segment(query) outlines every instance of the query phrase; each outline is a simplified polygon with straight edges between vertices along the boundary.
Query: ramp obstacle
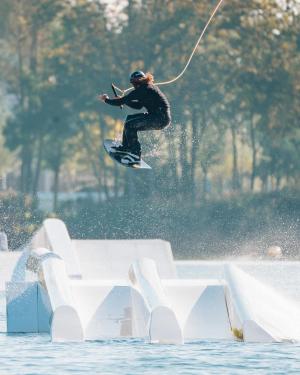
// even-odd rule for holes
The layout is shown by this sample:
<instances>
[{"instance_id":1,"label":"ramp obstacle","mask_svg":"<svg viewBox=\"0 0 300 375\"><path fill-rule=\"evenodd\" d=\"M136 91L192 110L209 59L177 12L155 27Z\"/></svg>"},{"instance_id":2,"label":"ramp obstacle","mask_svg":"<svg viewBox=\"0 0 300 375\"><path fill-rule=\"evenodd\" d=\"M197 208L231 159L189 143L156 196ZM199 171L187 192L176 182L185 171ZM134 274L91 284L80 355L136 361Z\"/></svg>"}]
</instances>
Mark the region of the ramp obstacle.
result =
<instances>
[{"instance_id":1,"label":"ramp obstacle","mask_svg":"<svg viewBox=\"0 0 300 375\"><path fill-rule=\"evenodd\" d=\"M233 265L224 265L224 278L220 280L190 279L177 278L175 265L170 244L161 240L72 240L64 223L57 219L47 219L31 239L30 250L21 256L16 268L25 267L25 271L12 273L22 275L22 279L14 277L6 284L7 316L7 333L49 333L54 342L69 341L98 340L107 338L138 337L153 343L182 344L190 340L221 339L260 342L300 341L299 310L273 291Z\"/></svg>"}]
</instances>

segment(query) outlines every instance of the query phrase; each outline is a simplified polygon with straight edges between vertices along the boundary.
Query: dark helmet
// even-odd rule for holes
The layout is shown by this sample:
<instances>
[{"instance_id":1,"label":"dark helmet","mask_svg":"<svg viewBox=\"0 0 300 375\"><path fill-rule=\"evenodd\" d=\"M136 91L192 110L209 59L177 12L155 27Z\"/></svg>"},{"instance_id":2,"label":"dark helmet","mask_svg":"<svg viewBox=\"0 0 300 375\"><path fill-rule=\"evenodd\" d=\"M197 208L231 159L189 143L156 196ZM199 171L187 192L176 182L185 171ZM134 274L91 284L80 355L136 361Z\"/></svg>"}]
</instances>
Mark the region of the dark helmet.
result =
<instances>
[{"instance_id":1,"label":"dark helmet","mask_svg":"<svg viewBox=\"0 0 300 375\"><path fill-rule=\"evenodd\" d=\"M141 71L137 71L133 72L130 76L130 82L134 82L137 81L141 78L142 78L146 77L145 73Z\"/></svg>"}]
</instances>

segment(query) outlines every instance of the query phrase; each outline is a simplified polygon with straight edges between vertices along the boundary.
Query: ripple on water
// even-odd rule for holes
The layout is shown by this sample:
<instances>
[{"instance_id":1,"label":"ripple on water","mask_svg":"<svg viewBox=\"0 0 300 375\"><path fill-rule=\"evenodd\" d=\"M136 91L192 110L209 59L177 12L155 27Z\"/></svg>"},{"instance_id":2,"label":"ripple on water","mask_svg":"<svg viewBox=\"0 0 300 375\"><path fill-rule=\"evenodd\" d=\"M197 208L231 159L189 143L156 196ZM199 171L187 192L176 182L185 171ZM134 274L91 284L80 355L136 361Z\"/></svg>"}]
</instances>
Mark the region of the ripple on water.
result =
<instances>
[{"instance_id":1,"label":"ripple on water","mask_svg":"<svg viewBox=\"0 0 300 375\"><path fill-rule=\"evenodd\" d=\"M207 341L188 343L182 346L168 345L153 345L146 343L142 340L113 340L97 342L71 343L50 343L48 335L10 335L0 334L0 374L25 375L34 374L43 375L50 374L54 371L59 374L128 374L132 375L139 374L237 374L241 373L254 374L295 374L300 373L300 365L299 361L300 345L287 343L279 344L249 344L227 341L221 342Z\"/></svg>"}]
</instances>

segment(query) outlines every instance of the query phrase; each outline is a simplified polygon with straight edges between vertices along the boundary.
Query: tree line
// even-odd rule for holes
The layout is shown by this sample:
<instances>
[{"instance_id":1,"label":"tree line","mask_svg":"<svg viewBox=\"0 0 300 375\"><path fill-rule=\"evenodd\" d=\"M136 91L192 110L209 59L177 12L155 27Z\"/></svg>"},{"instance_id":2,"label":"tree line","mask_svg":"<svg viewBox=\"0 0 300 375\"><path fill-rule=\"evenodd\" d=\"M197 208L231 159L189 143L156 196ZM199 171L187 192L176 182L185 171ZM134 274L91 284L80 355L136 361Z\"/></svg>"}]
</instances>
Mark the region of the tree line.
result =
<instances>
[{"instance_id":1,"label":"tree line","mask_svg":"<svg viewBox=\"0 0 300 375\"><path fill-rule=\"evenodd\" d=\"M10 115L3 115L0 121L4 147L14 154L19 176L18 191L36 197L42 169L51 169L54 174L53 192L55 210L61 176L87 174L93 177L94 189L108 197L114 195L176 197L196 201L240 192L278 190L287 187L299 187L300 175L300 78L300 4L296 1L256 0L249 2L233 0L224 3L214 19L184 76L174 84L161 87L171 102L173 123L166 131L141 134L145 157L153 167L153 173L137 173L117 166L103 153L102 140L119 136L125 115L123 111L98 103L95 95L100 92L109 92L111 81L127 89L129 72L138 69L152 72L158 82L175 77L183 67L214 6L215 1L167 0L129 0L125 4L106 5L99 1L79 0L2 0L0 7L1 22L0 63L1 88L10 104Z\"/></svg>"}]
</instances>

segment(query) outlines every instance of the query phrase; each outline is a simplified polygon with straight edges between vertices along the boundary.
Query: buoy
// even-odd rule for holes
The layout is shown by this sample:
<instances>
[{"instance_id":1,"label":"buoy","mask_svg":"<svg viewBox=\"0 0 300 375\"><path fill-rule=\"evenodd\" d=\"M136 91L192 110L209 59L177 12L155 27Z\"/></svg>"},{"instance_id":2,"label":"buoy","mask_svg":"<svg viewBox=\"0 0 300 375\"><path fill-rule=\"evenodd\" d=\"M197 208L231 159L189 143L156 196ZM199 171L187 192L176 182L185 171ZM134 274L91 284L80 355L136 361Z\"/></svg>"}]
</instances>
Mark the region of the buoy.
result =
<instances>
[{"instance_id":1,"label":"buoy","mask_svg":"<svg viewBox=\"0 0 300 375\"><path fill-rule=\"evenodd\" d=\"M270 246L267 251L267 255L270 257L274 258L278 258L277 259L282 257L282 251L280 247L278 246Z\"/></svg>"}]
</instances>

